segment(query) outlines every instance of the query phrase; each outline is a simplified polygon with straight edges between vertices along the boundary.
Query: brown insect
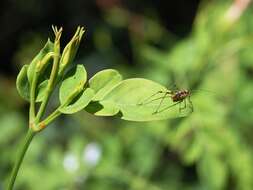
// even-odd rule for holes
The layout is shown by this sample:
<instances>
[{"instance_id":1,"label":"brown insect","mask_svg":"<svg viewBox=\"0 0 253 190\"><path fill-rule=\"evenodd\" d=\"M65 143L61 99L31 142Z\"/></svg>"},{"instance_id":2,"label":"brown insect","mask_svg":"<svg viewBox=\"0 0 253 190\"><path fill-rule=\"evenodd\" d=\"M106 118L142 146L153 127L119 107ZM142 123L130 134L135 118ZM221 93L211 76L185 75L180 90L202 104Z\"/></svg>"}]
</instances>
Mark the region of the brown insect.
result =
<instances>
[{"instance_id":1,"label":"brown insect","mask_svg":"<svg viewBox=\"0 0 253 190\"><path fill-rule=\"evenodd\" d=\"M179 104L179 113L183 110L187 108L186 100L187 101L189 102L189 107L192 113L193 111L193 105L191 99L190 100L191 94L189 90L177 90L173 91L159 91L146 99L141 103L137 104L140 105L150 103L156 100L161 100L158 106L154 112L152 113L154 114L159 113L168 109L178 104ZM176 102L173 104L168 106L168 107L161 109L160 109L163 102L165 98L171 98L172 102ZM163 94L163 96L157 98L151 99L155 96L159 94ZM185 103L184 104L182 108L181 103Z\"/></svg>"}]
</instances>

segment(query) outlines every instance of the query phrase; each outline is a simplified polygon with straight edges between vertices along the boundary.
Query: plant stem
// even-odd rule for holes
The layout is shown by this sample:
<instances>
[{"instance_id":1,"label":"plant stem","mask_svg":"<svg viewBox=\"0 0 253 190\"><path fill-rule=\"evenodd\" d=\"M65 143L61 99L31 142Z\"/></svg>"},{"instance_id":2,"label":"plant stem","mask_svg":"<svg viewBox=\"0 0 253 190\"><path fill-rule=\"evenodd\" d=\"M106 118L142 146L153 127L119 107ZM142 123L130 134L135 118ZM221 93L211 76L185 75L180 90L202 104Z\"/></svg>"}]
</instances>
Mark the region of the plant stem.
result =
<instances>
[{"instance_id":1,"label":"plant stem","mask_svg":"<svg viewBox=\"0 0 253 190\"><path fill-rule=\"evenodd\" d=\"M39 127L40 125L41 124L42 124L46 126L50 123L56 118L61 115L61 111L60 113L59 109L56 110L51 114L44 120L39 123Z\"/></svg>"},{"instance_id":2,"label":"plant stem","mask_svg":"<svg viewBox=\"0 0 253 190\"><path fill-rule=\"evenodd\" d=\"M15 164L11 174L10 181L9 181L7 190L12 190L17 176L19 170L24 157L27 150L32 140L36 133L37 132L33 131L30 127L26 135L24 143L21 149L15 162Z\"/></svg>"},{"instance_id":3,"label":"plant stem","mask_svg":"<svg viewBox=\"0 0 253 190\"><path fill-rule=\"evenodd\" d=\"M33 77L33 80L31 88L30 97L30 113L29 111L30 117L29 115L30 121L28 122L32 123L35 117L35 103L36 99L35 101L36 97L35 98L36 94L35 96L36 92L36 88L38 80L38 75L36 72Z\"/></svg>"},{"instance_id":4,"label":"plant stem","mask_svg":"<svg viewBox=\"0 0 253 190\"><path fill-rule=\"evenodd\" d=\"M55 85L58 72L59 68L60 50L60 38L62 33L62 29L61 27L58 31L57 27L53 27L53 30L55 34L54 49L54 54L55 52L53 59L53 65L49 79L49 81L47 87L47 92L44 98L44 99L41 104L38 112L36 116L36 122L39 122L44 113L49 100L49 98L52 92Z\"/></svg>"},{"instance_id":5,"label":"plant stem","mask_svg":"<svg viewBox=\"0 0 253 190\"><path fill-rule=\"evenodd\" d=\"M49 82L47 88L47 92L44 98L44 100L43 100L36 117L36 122L40 121L40 120L44 113L49 100L49 98L53 90L53 88L55 84L55 80L57 76L58 70L59 60L59 56L57 53L54 57L54 61L53 66L49 80Z\"/></svg>"}]
</instances>

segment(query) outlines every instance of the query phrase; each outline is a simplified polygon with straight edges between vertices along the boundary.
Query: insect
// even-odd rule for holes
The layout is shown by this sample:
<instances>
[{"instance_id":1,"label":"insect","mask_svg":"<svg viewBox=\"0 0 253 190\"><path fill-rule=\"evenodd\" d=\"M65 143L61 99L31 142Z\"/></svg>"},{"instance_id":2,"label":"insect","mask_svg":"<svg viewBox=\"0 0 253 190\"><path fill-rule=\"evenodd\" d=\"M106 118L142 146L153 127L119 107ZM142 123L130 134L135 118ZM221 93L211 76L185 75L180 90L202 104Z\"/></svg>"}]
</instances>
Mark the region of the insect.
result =
<instances>
[{"instance_id":1,"label":"insect","mask_svg":"<svg viewBox=\"0 0 253 190\"><path fill-rule=\"evenodd\" d=\"M185 89L181 90L177 89L178 90L168 91L159 91L156 93L147 98L141 103L137 104L140 105L147 104L157 100L160 100L159 104L156 109L152 114L156 114L166 110L178 104L179 104L179 113L183 110L187 108L187 100L189 103L189 107L191 112L193 112L193 104L190 98L191 97L191 93L190 91ZM165 98L170 98L174 104L168 106L168 107L161 109L160 109ZM157 98L153 98L160 93L162 96ZM182 104L183 102L183 106L181 106Z\"/></svg>"}]
</instances>

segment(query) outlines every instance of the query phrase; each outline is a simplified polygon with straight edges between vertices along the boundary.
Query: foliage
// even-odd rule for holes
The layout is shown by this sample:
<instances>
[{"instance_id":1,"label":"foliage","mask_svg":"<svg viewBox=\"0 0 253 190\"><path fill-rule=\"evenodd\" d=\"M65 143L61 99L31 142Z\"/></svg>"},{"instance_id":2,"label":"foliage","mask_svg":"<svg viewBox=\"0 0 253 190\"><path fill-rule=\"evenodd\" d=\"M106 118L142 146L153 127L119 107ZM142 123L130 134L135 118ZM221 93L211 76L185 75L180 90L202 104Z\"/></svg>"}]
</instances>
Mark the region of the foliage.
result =
<instances>
[{"instance_id":1,"label":"foliage","mask_svg":"<svg viewBox=\"0 0 253 190\"><path fill-rule=\"evenodd\" d=\"M251 36L253 29L251 15L252 7L248 8L238 20L232 21L226 17L231 1L213 1L202 5L196 17L191 34L184 39L176 40L167 32L156 18L148 16L142 16L134 30L132 20L134 14L122 8L111 9L105 12L104 23L97 27L93 38L98 51L79 59L78 63L84 64L88 72L105 67L117 69L123 76L134 77L139 76L153 80L166 86L175 83L182 88L192 89L192 99L194 107L194 112L186 117L174 119L141 123L118 120L116 117L108 118L94 116L84 111L80 112L69 118L62 117L44 131L33 143L28 152L17 181L17 188L22 189L33 189L35 183L37 189L97 189L101 190L112 189L204 189L217 190L230 189L247 190L252 188L253 174L252 129L253 99L251 95L253 91L252 82L252 44ZM124 101L125 96L131 100L133 96L124 92L124 83L132 80L123 80L117 71L109 69L97 73L89 80L90 88L97 94L93 98L94 103L84 109L89 112L98 115L113 115L118 113L118 104ZM11 145L16 144L25 125L23 115L17 111L23 103L18 98L12 98L18 103L14 104L3 95L0 90L0 96L1 100L0 119L3 137L0 138L1 156L1 181L5 178L16 152ZM128 29L135 65L130 67L122 63L128 62L115 46L115 33ZM93 155L100 155L92 163L87 156L89 147L92 147ZM120 108L127 117L132 117L132 108L127 109ZM106 110L97 110L98 105L95 101L100 101ZM52 104L49 104L49 110L56 106L57 101L53 97ZM6 89L6 93L16 94L12 89ZM135 96L139 96L138 91L131 91ZM91 84L97 80L100 86ZM151 119L146 114L142 118ZM112 87L116 94L111 95ZM155 89L145 96L152 95ZM103 79L95 78L100 74ZM5 90L4 83L0 87ZM133 100L136 107L138 101Z\"/></svg>"}]
</instances>

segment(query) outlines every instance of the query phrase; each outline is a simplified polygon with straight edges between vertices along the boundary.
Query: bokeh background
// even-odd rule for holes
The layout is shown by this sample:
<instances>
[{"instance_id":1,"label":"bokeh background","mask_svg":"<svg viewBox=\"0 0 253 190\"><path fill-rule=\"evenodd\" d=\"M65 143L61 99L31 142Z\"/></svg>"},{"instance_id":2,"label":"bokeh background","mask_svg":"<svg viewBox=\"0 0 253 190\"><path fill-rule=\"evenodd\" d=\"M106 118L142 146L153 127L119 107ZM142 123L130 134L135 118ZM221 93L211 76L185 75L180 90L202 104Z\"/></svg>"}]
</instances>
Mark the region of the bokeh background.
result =
<instances>
[{"instance_id":1,"label":"bokeh background","mask_svg":"<svg viewBox=\"0 0 253 190\"><path fill-rule=\"evenodd\" d=\"M87 31L78 53L75 64L84 64L90 77L96 72L106 68L117 69L125 78L138 77L150 79L169 87L172 83L181 88L200 90L192 95L194 111L189 117L152 122L128 122L115 117L96 117L83 111L72 116L62 116L34 139L27 153L17 180L16 189L23 190L147 190L253 190L253 13L253 8L250 0L214 0L210 1L184 0L171 1L153 0L93 0L54 1L46 0L1 0L0 15L0 55L1 59L0 80L0 189L3 189L10 172L18 150L27 129L28 115L28 104L18 96L15 85L15 79L22 65L29 63L49 37L53 37L52 24L64 27L63 44L69 40L78 25L86 26Z\"/></svg>"}]
</instances>

